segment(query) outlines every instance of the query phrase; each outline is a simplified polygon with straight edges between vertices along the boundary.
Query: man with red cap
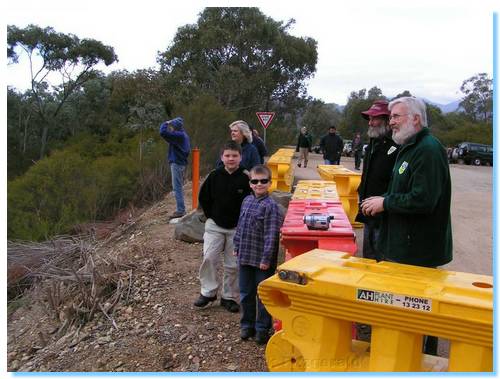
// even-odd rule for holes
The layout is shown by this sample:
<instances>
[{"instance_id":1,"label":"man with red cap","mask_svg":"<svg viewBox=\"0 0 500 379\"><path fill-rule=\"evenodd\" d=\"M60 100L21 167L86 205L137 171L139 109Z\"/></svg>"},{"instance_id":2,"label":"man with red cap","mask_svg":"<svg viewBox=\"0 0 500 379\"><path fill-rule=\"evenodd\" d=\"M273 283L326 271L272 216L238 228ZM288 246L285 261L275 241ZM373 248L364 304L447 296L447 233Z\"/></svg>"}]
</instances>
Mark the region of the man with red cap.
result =
<instances>
[{"instance_id":1,"label":"man with red cap","mask_svg":"<svg viewBox=\"0 0 500 379\"><path fill-rule=\"evenodd\" d=\"M387 190L391 175L398 151L398 146L391 138L392 133L389 123L389 117L388 102L383 100L376 100L369 109L361 113L362 117L368 120L368 129L367 133L370 139L363 161L363 167L361 183L358 188L359 200L360 204L365 198L384 194ZM376 250L376 242L378 238L381 224L381 215L371 216L367 216L359 212L355 220L364 223L363 254L363 258L378 259L382 259Z\"/></svg>"},{"instance_id":2,"label":"man with red cap","mask_svg":"<svg viewBox=\"0 0 500 379\"><path fill-rule=\"evenodd\" d=\"M368 120L368 129L367 133L370 140L365 152L361 182L358 188L359 203L369 197L383 194L387 191L391 174L396 158L398 151L398 145L391 139L392 131L389 125L389 120L390 112L388 109L388 102L381 100L376 100L367 111L361 112L362 117ZM376 244L379 237L382 220L382 215L370 216L364 215L361 211L361 206L358 206L360 210L355 220L364 223L363 238L363 258L375 259L380 260L382 255L376 250ZM369 325L361 324L357 324L357 339L368 341L370 340L371 329Z\"/></svg>"}]
</instances>

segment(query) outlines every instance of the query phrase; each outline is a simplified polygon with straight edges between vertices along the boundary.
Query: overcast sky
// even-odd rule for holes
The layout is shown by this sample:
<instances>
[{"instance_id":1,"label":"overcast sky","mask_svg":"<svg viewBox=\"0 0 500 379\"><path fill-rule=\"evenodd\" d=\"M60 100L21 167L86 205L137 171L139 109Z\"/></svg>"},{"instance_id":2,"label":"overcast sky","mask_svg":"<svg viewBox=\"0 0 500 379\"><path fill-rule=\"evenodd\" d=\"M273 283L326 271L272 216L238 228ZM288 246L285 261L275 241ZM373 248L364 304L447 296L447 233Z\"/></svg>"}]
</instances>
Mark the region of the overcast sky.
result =
<instances>
[{"instance_id":1,"label":"overcast sky","mask_svg":"<svg viewBox=\"0 0 500 379\"><path fill-rule=\"evenodd\" d=\"M262 12L276 20L296 19L296 23L291 30L292 35L312 37L318 42L318 61L316 74L308 83L308 94L327 102L345 104L351 91L377 86L389 97L408 89L413 94L443 104L459 99L462 95L458 89L464 80L480 72L487 72L492 78L493 26L493 1L484 0L470 1L414 1L415 5L408 5L410 1L335 1L329 6L323 1L291 2L287 1L219 2L183 1L171 6L166 2L144 0L130 3L100 0L73 1L63 0L46 1L24 0L11 1L3 5L5 22L21 27L33 23L43 27L50 26L59 32L72 33L81 38L93 38L114 47L120 62L111 66L111 70L120 69L132 70L156 66L156 52L167 50L179 26L195 22L205 6L242 5L258 6ZM26 88L29 78L28 67L21 65L7 67L7 83L18 88Z\"/></svg>"}]
</instances>

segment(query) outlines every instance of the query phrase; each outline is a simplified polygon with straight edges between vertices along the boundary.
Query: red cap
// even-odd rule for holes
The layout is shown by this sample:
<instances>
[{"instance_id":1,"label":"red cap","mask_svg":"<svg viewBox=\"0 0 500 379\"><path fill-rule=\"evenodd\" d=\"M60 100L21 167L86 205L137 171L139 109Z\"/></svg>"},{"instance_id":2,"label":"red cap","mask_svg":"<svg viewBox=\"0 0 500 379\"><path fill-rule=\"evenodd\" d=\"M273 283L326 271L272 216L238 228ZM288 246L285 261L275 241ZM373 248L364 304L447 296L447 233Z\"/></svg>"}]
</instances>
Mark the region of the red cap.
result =
<instances>
[{"instance_id":1,"label":"red cap","mask_svg":"<svg viewBox=\"0 0 500 379\"><path fill-rule=\"evenodd\" d=\"M367 111L361 112L361 114L365 119L369 119L369 116L375 117L380 116L390 116L390 112L388 109L388 102L384 100L376 100L372 105Z\"/></svg>"}]
</instances>

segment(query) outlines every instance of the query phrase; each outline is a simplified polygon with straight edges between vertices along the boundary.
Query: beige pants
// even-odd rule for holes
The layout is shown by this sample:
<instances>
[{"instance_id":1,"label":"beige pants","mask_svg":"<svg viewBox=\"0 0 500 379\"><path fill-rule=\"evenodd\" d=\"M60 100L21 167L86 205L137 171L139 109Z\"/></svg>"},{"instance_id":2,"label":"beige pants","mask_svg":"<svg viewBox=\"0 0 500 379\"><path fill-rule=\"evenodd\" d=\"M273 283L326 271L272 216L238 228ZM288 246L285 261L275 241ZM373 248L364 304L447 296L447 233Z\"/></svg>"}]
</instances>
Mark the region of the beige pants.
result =
<instances>
[{"instance_id":1,"label":"beige pants","mask_svg":"<svg viewBox=\"0 0 500 379\"><path fill-rule=\"evenodd\" d=\"M220 227L211 219L207 219L205 226L203 252L203 260L199 272L199 277L201 285L201 294L207 297L211 297L216 296L220 285L217 275L217 270L220 265L221 259L223 257L223 269L224 267L222 286L222 298L238 302L239 296L237 258L233 254L233 239L236 229L227 229Z\"/></svg>"},{"instance_id":2,"label":"beige pants","mask_svg":"<svg viewBox=\"0 0 500 379\"><path fill-rule=\"evenodd\" d=\"M307 165L308 159L309 148L304 148L300 147L299 150L299 156L297 164L301 166L302 160L304 160L304 167L308 166Z\"/></svg>"}]
</instances>

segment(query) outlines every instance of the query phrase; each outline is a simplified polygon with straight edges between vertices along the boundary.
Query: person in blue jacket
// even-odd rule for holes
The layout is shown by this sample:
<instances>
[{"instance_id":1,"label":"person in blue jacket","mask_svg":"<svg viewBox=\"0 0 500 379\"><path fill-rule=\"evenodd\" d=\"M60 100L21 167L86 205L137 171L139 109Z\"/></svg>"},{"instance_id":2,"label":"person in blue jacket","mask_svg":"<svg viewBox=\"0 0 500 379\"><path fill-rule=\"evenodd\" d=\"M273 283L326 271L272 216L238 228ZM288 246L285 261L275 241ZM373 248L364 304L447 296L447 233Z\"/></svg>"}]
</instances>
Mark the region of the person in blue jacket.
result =
<instances>
[{"instance_id":1,"label":"person in blue jacket","mask_svg":"<svg viewBox=\"0 0 500 379\"><path fill-rule=\"evenodd\" d=\"M183 187L184 175L190 150L190 139L183 127L184 122L182 117L177 117L161 124L160 129L160 135L169 143L168 160L171 169L172 185L176 201L176 211L172 214L170 218L178 218L184 216L186 211L185 209Z\"/></svg>"}]
</instances>

